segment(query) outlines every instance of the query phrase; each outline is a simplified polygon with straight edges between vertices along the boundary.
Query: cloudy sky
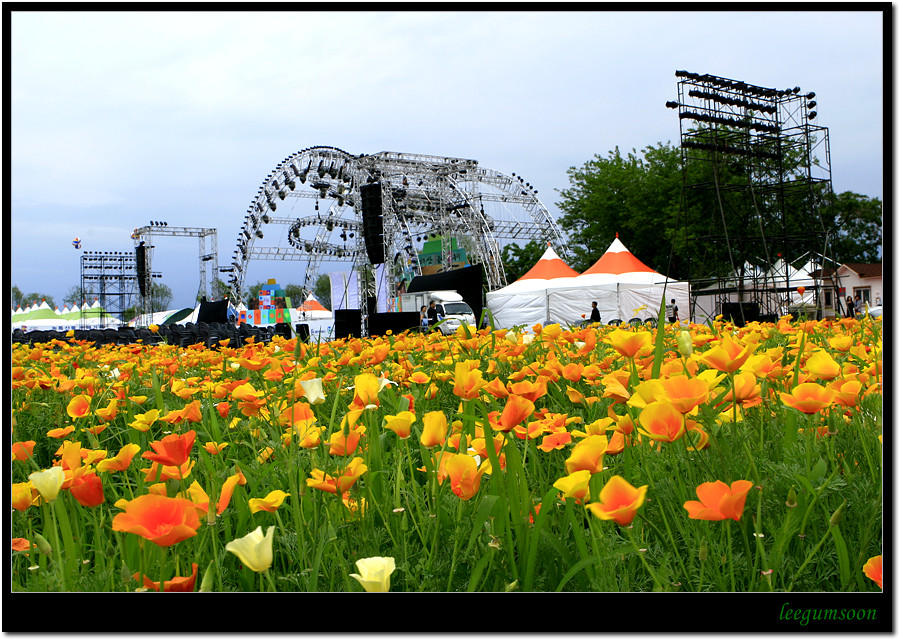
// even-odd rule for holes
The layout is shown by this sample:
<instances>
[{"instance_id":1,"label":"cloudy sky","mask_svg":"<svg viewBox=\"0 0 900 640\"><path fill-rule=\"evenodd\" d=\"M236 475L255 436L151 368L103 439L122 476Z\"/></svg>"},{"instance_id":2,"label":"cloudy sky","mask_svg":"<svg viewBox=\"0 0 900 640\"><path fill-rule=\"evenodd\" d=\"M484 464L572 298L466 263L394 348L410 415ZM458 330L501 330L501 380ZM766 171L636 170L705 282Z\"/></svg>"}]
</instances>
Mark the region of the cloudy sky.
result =
<instances>
[{"instance_id":1,"label":"cloudy sky","mask_svg":"<svg viewBox=\"0 0 900 640\"><path fill-rule=\"evenodd\" d=\"M712 74L772 88L800 87L817 93L818 124L829 128L833 189L883 198L884 15L880 12L844 11L671 12L665 11L426 11L388 12L372 11L50 12L12 11L10 44L11 162L8 282L24 291L49 293L59 302L80 280L80 253L70 243L77 235L86 251L132 251L131 230L160 219L172 226L217 227L220 264L228 263L246 210L266 175L285 157L309 146L334 146L356 155L390 151L470 158L495 171L520 174L535 187L551 215L558 216L558 191L569 186L566 170L619 147L624 151L679 140L679 118L664 103L677 97L676 69ZM153 266L176 294L172 307L192 306L199 279L197 241L168 237L157 242ZM246 284L275 277L283 284L304 280L296 262L251 262Z\"/></svg>"}]
</instances>

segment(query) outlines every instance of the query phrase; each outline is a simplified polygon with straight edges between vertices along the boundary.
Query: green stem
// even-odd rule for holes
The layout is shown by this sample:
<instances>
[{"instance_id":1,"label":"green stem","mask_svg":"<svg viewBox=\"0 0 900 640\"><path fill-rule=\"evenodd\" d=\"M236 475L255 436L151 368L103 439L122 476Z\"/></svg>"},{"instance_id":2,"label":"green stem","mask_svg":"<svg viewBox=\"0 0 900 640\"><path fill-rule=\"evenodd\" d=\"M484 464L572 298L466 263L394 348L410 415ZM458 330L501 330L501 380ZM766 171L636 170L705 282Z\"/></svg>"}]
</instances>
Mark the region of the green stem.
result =
<instances>
[{"instance_id":1,"label":"green stem","mask_svg":"<svg viewBox=\"0 0 900 640\"><path fill-rule=\"evenodd\" d=\"M662 584L655 572L649 564L644 556L644 552L639 549L633 535L632 528L634 528L630 525L622 528L626 531L626 534L631 542L642 563L654 581L655 589L662 590Z\"/></svg>"}]
</instances>

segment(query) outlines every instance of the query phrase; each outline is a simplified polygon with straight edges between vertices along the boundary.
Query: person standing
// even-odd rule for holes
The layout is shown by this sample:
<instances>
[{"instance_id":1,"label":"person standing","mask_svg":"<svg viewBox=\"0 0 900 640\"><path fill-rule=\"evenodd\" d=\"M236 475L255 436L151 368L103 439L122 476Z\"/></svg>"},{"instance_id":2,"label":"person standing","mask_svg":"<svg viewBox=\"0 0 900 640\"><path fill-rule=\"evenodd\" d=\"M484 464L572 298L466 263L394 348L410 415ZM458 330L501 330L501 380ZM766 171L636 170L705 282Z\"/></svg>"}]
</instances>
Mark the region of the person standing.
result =
<instances>
[{"instance_id":1,"label":"person standing","mask_svg":"<svg viewBox=\"0 0 900 640\"><path fill-rule=\"evenodd\" d=\"M436 305L436 301L432 300L429 306L427 311L428 321L429 326L434 326L438 321L438 313Z\"/></svg>"},{"instance_id":2,"label":"person standing","mask_svg":"<svg viewBox=\"0 0 900 640\"><path fill-rule=\"evenodd\" d=\"M855 314L858 318L863 312L863 305L859 294L857 293L854 299L854 308Z\"/></svg>"},{"instance_id":3,"label":"person standing","mask_svg":"<svg viewBox=\"0 0 900 640\"><path fill-rule=\"evenodd\" d=\"M672 323L676 322L678 319L678 308L675 302L674 298L669 302L671 303L666 305L666 315L669 322Z\"/></svg>"},{"instance_id":4,"label":"person standing","mask_svg":"<svg viewBox=\"0 0 900 640\"><path fill-rule=\"evenodd\" d=\"M427 307L423 305L420 309L420 320L419 324L420 328L420 331L426 331L428 327L429 323L427 312Z\"/></svg>"},{"instance_id":5,"label":"person standing","mask_svg":"<svg viewBox=\"0 0 900 640\"><path fill-rule=\"evenodd\" d=\"M592 306L590 318L590 323L600 323L601 319L598 307L596 301L592 301Z\"/></svg>"},{"instance_id":6,"label":"person standing","mask_svg":"<svg viewBox=\"0 0 900 640\"><path fill-rule=\"evenodd\" d=\"M847 296L846 303L847 308L846 313L846 317L850 318L855 317L855 313L854 304L853 298L851 296Z\"/></svg>"}]
</instances>

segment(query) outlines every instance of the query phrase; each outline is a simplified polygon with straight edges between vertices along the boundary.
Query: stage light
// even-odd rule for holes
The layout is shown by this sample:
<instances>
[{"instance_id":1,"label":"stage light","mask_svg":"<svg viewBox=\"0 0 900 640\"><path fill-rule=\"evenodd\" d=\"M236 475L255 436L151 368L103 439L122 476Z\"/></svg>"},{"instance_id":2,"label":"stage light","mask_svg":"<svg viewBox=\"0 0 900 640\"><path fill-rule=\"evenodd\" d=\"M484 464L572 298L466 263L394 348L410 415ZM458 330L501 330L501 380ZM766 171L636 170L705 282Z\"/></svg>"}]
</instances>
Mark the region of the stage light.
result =
<instances>
[{"instance_id":1,"label":"stage light","mask_svg":"<svg viewBox=\"0 0 900 640\"><path fill-rule=\"evenodd\" d=\"M816 118L817 114L817 112L813 111L811 112L810 112L808 116L807 116L809 120Z\"/></svg>"},{"instance_id":2,"label":"stage light","mask_svg":"<svg viewBox=\"0 0 900 640\"><path fill-rule=\"evenodd\" d=\"M269 218L268 214L263 214L261 218L262 222L267 224L270 220L270 216Z\"/></svg>"},{"instance_id":3,"label":"stage light","mask_svg":"<svg viewBox=\"0 0 900 640\"><path fill-rule=\"evenodd\" d=\"M674 109L678 107L679 105L677 102L673 101L668 101L664 104L667 108Z\"/></svg>"},{"instance_id":4,"label":"stage light","mask_svg":"<svg viewBox=\"0 0 900 640\"><path fill-rule=\"evenodd\" d=\"M800 88L799 86L795 86L792 91L794 93L792 94L797 94L800 92Z\"/></svg>"},{"instance_id":5,"label":"stage light","mask_svg":"<svg viewBox=\"0 0 900 640\"><path fill-rule=\"evenodd\" d=\"M815 92L808 92L805 97L809 100L811 100L816 97L816 96Z\"/></svg>"},{"instance_id":6,"label":"stage light","mask_svg":"<svg viewBox=\"0 0 900 640\"><path fill-rule=\"evenodd\" d=\"M816 107L817 103L817 102L813 100L808 102L807 105L808 108L812 108Z\"/></svg>"}]
</instances>

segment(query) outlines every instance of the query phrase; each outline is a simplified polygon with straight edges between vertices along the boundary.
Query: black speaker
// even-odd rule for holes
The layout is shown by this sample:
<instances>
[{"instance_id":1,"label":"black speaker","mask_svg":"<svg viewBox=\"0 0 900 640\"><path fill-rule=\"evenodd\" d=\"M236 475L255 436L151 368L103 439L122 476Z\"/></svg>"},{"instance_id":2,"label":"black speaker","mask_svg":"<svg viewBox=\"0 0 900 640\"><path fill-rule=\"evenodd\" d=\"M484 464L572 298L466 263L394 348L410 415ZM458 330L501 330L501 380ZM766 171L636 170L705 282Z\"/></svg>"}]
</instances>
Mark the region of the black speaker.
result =
<instances>
[{"instance_id":1,"label":"black speaker","mask_svg":"<svg viewBox=\"0 0 900 640\"><path fill-rule=\"evenodd\" d=\"M135 249L135 262L140 294L142 297L146 297L147 293L146 260L146 247L142 241Z\"/></svg>"},{"instance_id":2,"label":"black speaker","mask_svg":"<svg viewBox=\"0 0 900 640\"><path fill-rule=\"evenodd\" d=\"M744 326L746 323L759 321L759 304L751 302L731 302L727 303L723 303L722 314L726 319L730 318L734 325L738 327Z\"/></svg>"},{"instance_id":3,"label":"black speaker","mask_svg":"<svg viewBox=\"0 0 900 640\"><path fill-rule=\"evenodd\" d=\"M361 323L362 317L361 310L357 309L342 309L334 311L335 323L335 338L338 339L349 337L361 338Z\"/></svg>"},{"instance_id":4,"label":"black speaker","mask_svg":"<svg viewBox=\"0 0 900 640\"><path fill-rule=\"evenodd\" d=\"M381 188L381 184L376 182L364 185L360 188L363 229L364 240L369 261L373 264L384 264L384 236Z\"/></svg>"},{"instance_id":5,"label":"black speaker","mask_svg":"<svg viewBox=\"0 0 900 640\"><path fill-rule=\"evenodd\" d=\"M310 339L310 330L309 325L305 323L295 325L295 329L297 340L302 342L309 343Z\"/></svg>"}]
</instances>

